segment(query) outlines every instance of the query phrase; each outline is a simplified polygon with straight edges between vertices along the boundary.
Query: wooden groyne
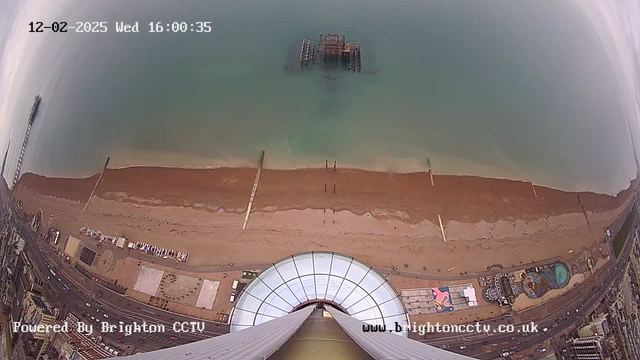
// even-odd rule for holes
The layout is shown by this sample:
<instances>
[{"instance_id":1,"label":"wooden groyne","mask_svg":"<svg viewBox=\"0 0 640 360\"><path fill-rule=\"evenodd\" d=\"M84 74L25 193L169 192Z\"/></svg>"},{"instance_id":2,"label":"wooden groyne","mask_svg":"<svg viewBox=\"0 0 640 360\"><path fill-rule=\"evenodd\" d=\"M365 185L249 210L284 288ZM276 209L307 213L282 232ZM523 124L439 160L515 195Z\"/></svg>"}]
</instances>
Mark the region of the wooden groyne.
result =
<instances>
[{"instance_id":1,"label":"wooden groyne","mask_svg":"<svg viewBox=\"0 0 640 360\"><path fill-rule=\"evenodd\" d=\"M95 185L87 201L83 210L83 213L85 213L88 207L92 197L93 197L98 186L108 166L109 160L110 162L110 157L107 157L105 164L101 173Z\"/></svg>"},{"instance_id":2,"label":"wooden groyne","mask_svg":"<svg viewBox=\"0 0 640 360\"><path fill-rule=\"evenodd\" d=\"M261 154L256 175L250 198L245 216L244 222L242 227L243 231L245 229L248 222L253 202L254 201L258 186L261 174L265 152L264 149L261 153Z\"/></svg>"}]
</instances>

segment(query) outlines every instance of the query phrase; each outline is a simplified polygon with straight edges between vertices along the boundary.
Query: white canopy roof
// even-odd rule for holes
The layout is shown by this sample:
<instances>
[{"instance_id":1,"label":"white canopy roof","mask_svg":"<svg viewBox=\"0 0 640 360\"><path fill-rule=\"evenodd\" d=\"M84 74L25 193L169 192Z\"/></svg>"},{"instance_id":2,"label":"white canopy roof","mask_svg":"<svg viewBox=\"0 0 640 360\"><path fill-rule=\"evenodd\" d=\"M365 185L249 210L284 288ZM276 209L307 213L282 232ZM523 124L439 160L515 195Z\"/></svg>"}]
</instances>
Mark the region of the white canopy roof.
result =
<instances>
[{"instance_id":1,"label":"white canopy roof","mask_svg":"<svg viewBox=\"0 0 640 360\"><path fill-rule=\"evenodd\" d=\"M326 301L344 310L353 317L370 324L386 324L388 329L394 328L397 321L405 330L409 323L408 316L401 300L392 285L381 275L371 267L351 257L329 252L314 252L295 255L281 260L260 273L241 294L230 317L230 331L233 332L263 323L286 315L305 302ZM407 336L406 330L399 335Z\"/></svg>"}]
</instances>

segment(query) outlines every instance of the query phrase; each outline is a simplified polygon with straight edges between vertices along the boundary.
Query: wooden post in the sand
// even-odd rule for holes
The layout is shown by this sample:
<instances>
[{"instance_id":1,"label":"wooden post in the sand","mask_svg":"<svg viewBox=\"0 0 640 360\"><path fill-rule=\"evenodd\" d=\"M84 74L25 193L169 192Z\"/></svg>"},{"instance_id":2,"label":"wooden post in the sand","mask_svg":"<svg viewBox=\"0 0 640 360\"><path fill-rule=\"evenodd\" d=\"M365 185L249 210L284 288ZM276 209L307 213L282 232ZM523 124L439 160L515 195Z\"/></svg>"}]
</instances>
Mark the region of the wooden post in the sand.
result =
<instances>
[{"instance_id":1,"label":"wooden post in the sand","mask_svg":"<svg viewBox=\"0 0 640 360\"><path fill-rule=\"evenodd\" d=\"M589 230L593 238L593 232L591 228L587 213L587 211L584 205L580 196L581 195L577 195L579 202L580 205L584 215Z\"/></svg>"},{"instance_id":2,"label":"wooden post in the sand","mask_svg":"<svg viewBox=\"0 0 640 360\"><path fill-rule=\"evenodd\" d=\"M336 184L334 184L333 188L333 192L335 195L336 191Z\"/></svg>"},{"instance_id":3,"label":"wooden post in the sand","mask_svg":"<svg viewBox=\"0 0 640 360\"><path fill-rule=\"evenodd\" d=\"M429 169L429 174L430 178L431 186L435 186L434 183L434 181L432 171L433 170Z\"/></svg>"},{"instance_id":4,"label":"wooden post in the sand","mask_svg":"<svg viewBox=\"0 0 640 360\"><path fill-rule=\"evenodd\" d=\"M531 186L534 194L535 198L538 199L537 193L534 185L532 181L530 181Z\"/></svg>"},{"instance_id":5,"label":"wooden post in the sand","mask_svg":"<svg viewBox=\"0 0 640 360\"><path fill-rule=\"evenodd\" d=\"M334 173L336 170L337 160L336 162L334 159Z\"/></svg>"},{"instance_id":6,"label":"wooden post in the sand","mask_svg":"<svg viewBox=\"0 0 640 360\"><path fill-rule=\"evenodd\" d=\"M546 218L543 218L543 219L545 223L549 233L551 233L551 232L548 222Z\"/></svg>"},{"instance_id":7,"label":"wooden post in the sand","mask_svg":"<svg viewBox=\"0 0 640 360\"><path fill-rule=\"evenodd\" d=\"M261 153L260 159L256 175L249 202L242 229L244 230L245 229L248 222L249 217L250 213L257 189L262 169L265 152L264 149Z\"/></svg>"},{"instance_id":8,"label":"wooden post in the sand","mask_svg":"<svg viewBox=\"0 0 640 360\"><path fill-rule=\"evenodd\" d=\"M325 171L328 171L328 160L325 160Z\"/></svg>"},{"instance_id":9,"label":"wooden post in the sand","mask_svg":"<svg viewBox=\"0 0 640 360\"><path fill-rule=\"evenodd\" d=\"M442 222L440 214L438 214L438 218L441 231L444 242L446 242L446 238Z\"/></svg>"},{"instance_id":10,"label":"wooden post in the sand","mask_svg":"<svg viewBox=\"0 0 640 360\"><path fill-rule=\"evenodd\" d=\"M103 175L107 168L110 158L108 156L102 171L87 201L83 210L83 214L85 213L89 205L90 201L94 194L103 176Z\"/></svg>"}]
</instances>

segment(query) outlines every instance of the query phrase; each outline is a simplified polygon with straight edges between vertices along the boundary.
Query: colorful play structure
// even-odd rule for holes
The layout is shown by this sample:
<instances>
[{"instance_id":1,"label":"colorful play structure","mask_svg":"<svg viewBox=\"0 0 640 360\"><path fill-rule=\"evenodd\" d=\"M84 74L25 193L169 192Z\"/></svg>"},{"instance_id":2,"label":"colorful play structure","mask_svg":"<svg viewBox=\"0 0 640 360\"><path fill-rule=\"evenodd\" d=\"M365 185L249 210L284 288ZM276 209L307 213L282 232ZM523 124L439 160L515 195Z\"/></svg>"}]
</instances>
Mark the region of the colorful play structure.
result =
<instances>
[{"instance_id":1,"label":"colorful play structure","mask_svg":"<svg viewBox=\"0 0 640 360\"><path fill-rule=\"evenodd\" d=\"M530 298L539 298L545 294L550 290L563 288L568 284L571 276L570 275L569 268L564 263L558 262L553 264L528 270L522 282L522 287L525 294Z\"/></svg>"}]
</instances>

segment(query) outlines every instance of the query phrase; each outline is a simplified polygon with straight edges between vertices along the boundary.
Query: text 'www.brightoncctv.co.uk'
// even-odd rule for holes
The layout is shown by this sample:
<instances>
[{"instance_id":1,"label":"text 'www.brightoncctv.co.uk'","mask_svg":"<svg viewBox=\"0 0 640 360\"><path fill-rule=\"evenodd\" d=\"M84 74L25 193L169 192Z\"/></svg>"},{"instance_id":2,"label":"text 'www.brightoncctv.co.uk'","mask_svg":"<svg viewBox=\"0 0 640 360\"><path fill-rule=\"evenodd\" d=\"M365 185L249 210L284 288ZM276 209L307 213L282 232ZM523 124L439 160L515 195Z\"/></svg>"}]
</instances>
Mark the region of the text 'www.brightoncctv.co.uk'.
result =
<instances>
[{"instance_id":1,"label":"text 'www.brightoncctv.co.uk'","mask_svg":"<svg viewBox=\"0 0 640 360\"><path fill-rule=\"evenodd\" d=\"M428 322L424 324L419 324L414 323L407 326L403 326L396 322L394 326L381 325L363 324L363 332L413 332L422 335L430 333L484 333L488 334L511 333L534 333L538 332L538 325L532 322L528 324L517 325L507 324L503 324L495 326L488 324L481 324L478 322L472 324L454 325L435 323L435 324Z\"/></svg>"}]
</instances>

